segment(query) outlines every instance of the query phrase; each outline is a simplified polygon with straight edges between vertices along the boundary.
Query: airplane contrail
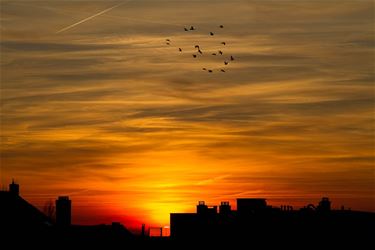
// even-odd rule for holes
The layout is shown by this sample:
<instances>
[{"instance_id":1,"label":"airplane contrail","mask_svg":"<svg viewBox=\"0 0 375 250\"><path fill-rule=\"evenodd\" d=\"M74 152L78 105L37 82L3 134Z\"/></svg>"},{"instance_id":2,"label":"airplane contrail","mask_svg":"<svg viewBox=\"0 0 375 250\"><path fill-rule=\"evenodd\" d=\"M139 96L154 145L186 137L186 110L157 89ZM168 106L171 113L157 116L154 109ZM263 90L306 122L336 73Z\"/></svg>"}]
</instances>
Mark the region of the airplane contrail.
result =
<instances>
[{"instance_id":1,"label":"airplane contrail","mask_svg":"<svg viewBox=\"0 0 375 250\"><path fill-rule=\"evenodd\" d=\"M74 27L92 19L99 16L116 8L122 5L131 1L132 0L124 2L123 2L111 7L104 10L98 13L86 18L82 20L57 31L56 34L64 32Z\"/></svg>"}]
</instances>

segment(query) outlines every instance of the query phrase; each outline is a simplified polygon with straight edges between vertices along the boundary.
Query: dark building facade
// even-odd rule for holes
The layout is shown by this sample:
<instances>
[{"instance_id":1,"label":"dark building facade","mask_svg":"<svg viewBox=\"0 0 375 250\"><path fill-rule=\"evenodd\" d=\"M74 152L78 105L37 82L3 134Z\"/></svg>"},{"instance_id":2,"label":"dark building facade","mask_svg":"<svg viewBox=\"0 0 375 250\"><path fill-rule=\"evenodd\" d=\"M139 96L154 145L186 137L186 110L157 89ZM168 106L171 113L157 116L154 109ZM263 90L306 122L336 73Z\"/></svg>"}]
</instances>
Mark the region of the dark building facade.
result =
<instances>
[{"instance_id":1,"label":"dark building facade","mask_svg":"<svg viewBox=\"0 0 375 250\"><path fill-rule=\"evenodd\" d=\"M15 195L19 195L19 184L15 183L14 179L13 179L11 184L9 184L9 191L10 193Z\"/></svg>"},{"instance_id":2,"label":"dark building facade","mask_svg":"<svg viewBox=\"0 0 375 250\"><path fill-rule=\"evenodd\" d=\"M226 201L222 202L219 207L219 213L217 206L209 206L203 201L199 201L196 209L196 213L170 213L170 227L171 229L170 234L172 238L178 238L182 236L193 237L203 237L201 238L210 237L216 235L225 227L229 226L229 219L232 218L235 211L232 211L231 208L230 203Z\"/></svg>"},{"instance_id":3,"label":"dark building facade","mask_svg":"<svg viewBox=\"0 0 375 250\"><path fill-rule=\"evenodd\" d=\"M197 207L197 214L204 215L216 215L217 213L217 206L210 206L206 205L204 201L199 201Z\"/></svg>"},{"instance_id":4,"label":"dark building facade","mask_svg":"<svg viewBox=\"0 0 375 250\"><path fill-rule=\"evenodd\" d=\"M56 224L59 226L63 227L70 226L71 224L71 201L68 196L59 196L57 200L56 201Z\"/></svg>"},{"instance_id":5,"label":"dark building facade","mask_svg":"<svg viewBox=\"0 0 375 250\"><path fill-rule=\"evenodd\" d=\"M329 212L331 209L331 202L328 197L323 197L321 201L319 202L319 206L318 204L317 210L324 212Z\"/></svg>"},{"instance_id":6,"label":"dark building facade","mask_svg":"<svg viewBox=\"0 0 375 250\"><path fill-rule=\"evenodd\" d=\"M355 239L355 243L363 239L368 242L375 229L375 213L355 212L348 210L331 210L331 202L327 197L323 197L316 207L311 204L298 210L294 210L291 206L285 205L278 207L274 207L267 205L266 199L254 198L241 198L237 199L237 210L232 210L229 202L221 202L218 213L216 205L209 207L201 200L197 206L197 213L170 213L170 235L172 239L181 240L185 242L204 242L229 243L248 242L250 241L265 244L277 244L281 242L296 243L300 240L308 242L326 242L324 241L336 242L343 239Z\"/></svg>"},{"instance_id":7,"label":"dark building facade","mask_svg":"<svg viewBox=\"0 0 375 250\"><path fill-rule=\"evenodd\" d=\"M237 210L238 214L244 215L248 214L252 214L258 212L264 211L268 208L267 207L266 199L258 198L238 198L237 201Z\"/></svg>"},{"instance_id":8,"label":"dark building facade","mask_svg":"<svg viewBox=\"0 0 375 250\"><path fill-rule=\"evenodd\" d=\"M223 215L227 215L231 214L231 207L229 202L228 201L225 201L221 202L221 203L219 207L219 214Z\"/></svg>"}]
</instances>

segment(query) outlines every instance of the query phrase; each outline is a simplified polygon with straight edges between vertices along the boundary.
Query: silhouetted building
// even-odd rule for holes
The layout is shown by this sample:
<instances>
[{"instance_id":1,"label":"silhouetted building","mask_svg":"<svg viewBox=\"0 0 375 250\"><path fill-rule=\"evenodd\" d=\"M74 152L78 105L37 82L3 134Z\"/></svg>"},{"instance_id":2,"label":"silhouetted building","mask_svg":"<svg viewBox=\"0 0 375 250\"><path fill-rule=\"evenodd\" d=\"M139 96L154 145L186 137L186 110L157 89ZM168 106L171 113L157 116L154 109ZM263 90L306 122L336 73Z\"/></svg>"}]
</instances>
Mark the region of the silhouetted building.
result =
<instances>
[{"instance_id":1,"label":"silhouetted building","mask_svg":"<svg viewBox=\"0 0 375 250\"><path fill-rule=\"evenodd\" d=\"M145 234L145 224L142 224L141 232L141 236L143 237L147 236Z\"/></svg>"},{"instance_id":2,"label":"silhouetted building","mask_svg":"<svg viewBox=\"0 0 375 250\"><path fill-rule=\"evenodd\" d=\"M238 198L237 201L237 211L239 215L245 215L252 214L258 212L264 211L268 208L267 207L266 199L254 198Z\"/></svg>"},{"instance_id":3,"label":"silhouetted building","mask_svg":"<svg viewBox=\"0 0 375 250\"><path fill-rule=\"evenodd\" d=\"M71 224L71 201L68 196L60 196L56 201L56 224L63 227L70 226Z\"/></svg>"},{"instance_id":4,"label":"silhouetted building","mask_svg":"<svg viewBox=\"0 0 375 250\"><path fill-rule=\"evenodd\" d=\"M197 207L197 214L202 214L206 213L206 212L208 208L204 201L199 201Z\"/></svg>"},{"instance_id":5,"label":"silhouetted building","mask_svg":"<svg viewBox=\"0 0 375 250\"><path fill-rule=\"evenodd\" d=\"M331 202L328 197L323 197L321 201L319 203L318 207L316 209L319 211L323 212L327 212L331 210Z\"/></svg>"},{"instance_id":6,"label":"silhouetted building","mask_svg":"<svg viewBox=\"0 0 375 250\"><path fill-rule=\"evenodd\" d=\"M128 245L134 241L134 235L120 223L114 222L110 225L98 225L88 226L74 225L67 227L56 227L49 217L18 195L19 185L13 182L9 186L9 190L0 192L0 240L3 246L12 245L13 248L23 248L26 243L28 248L34 249L46 249L57 248L66 249L73 247L88 249L116 249L116 248L129 249ZM60 226L70 225L71 221L71 202L68 197L59 197L56 201L56 219Z\"/></svg>"},{"instance_id":7,"label":"silhouetted building","mask_svg":"<svg viewBox=\"0 0 375 250\"><path fill-rule=\"evenodd\" d=\"M310 203L305 209L293 210L289 205L275 208L268 206L265 199L237 199L238 211L232 211L229 202L221 202L218 214L216 206L209 207L203 202L198 202L197 213L170 213L170 231L171 239L163 236L163 228L155 228L155 232L158 237L134 237L120 222L114 222L110 225L81 226L75 225L60 228L53 225L49 218L18 195L19 186L12 181L8 191L0 191L0 236L2 245L12 244L19 248L26 242L29 248L36 249L53 248L57 245L60 249L75 247L86 249L149 249L153 248L158 249L205 248L211 249L227 247L234 248L265 249L272 248L300 249L305 247L316 249L328 248L337 249L366 249L372 246L375 226L375 213L344 210L331 210L331 202L325 196L316 207ZM56 218L59 225L67 226L71 224L71 202L67 196L61 196L56 201ZM330 211L324 214L320 211ZM138 244L132 247L131 243ZM143 224L143 232L146 230Z\"/></svg>"},{"instance_id":8,"label":"silhouetted building","mask_svg":"<svg viewBox=\"0 0 375 250\"><path fill-rule=\"evenodd\" d=\"M170 213L170 237L177 239L181 239L188 241L195 239L196 241L215 242L219 241L228 242L235 242L239 240L245 241L252 240L260 242L264 242L270 239L289 240L292 242L296 238L310 241L318 237L322 241L329 239L326 237L336 236L336 241L341 238L343 234L349 237L354 234L359 240L362 236L369 240L372 231L375 227L375 218L374 213L365 213L339 210L335 211L331 211L331 202L327 197L323 197L318 206L310 204L299 210L294 210L292 206L288 205L283 205L281 207L274 207L267 205L266 199L254 198L241 198L237 199L237 211L232 211L229 202L221 202L218 214L216 206L208 207L204 201L199 201L197 208L197 213ZM322 211L330 211L330 213L322 213Z\"/></svg>"},{"instance_id":9,"label":"silhouetted building","mask_svg":"<svg viewBox=\"0 0 375 250\"><path fill-rule=\"evenodd\" d=\"M20 239L24 239L32 235L34 240L35 239L40 236L40 233L48 231L52 225L52 223L48 217L31 204L19 196L19 185L12 181L8 191L0 191L0 236L2 245L6 246L5 242L15 238L17 240L12 242L12 244L19 242Z\"/></svg>"},{"instance_id":10,"label":"silhouetted building","mask_svg":"<svg viewBox=\"0 0 375 250\"><path fill-rule=\"evenodd\" d=\"M228 201L223 201L219 207L219 213L222 215L229 215L231 212L231 207Z\"/></svg>"},{"instance_id":11,"label":"silhouetted building","mask_svg":"<svg viewBox=\"0 0 375 250\"><path fill-rule=\"evenodd\" d=\"M198 226L198 217L196 213L171 213L170 216L170 236L175 238L182 237L188 237L194 235L196 235L196 230Z\"/></svg>"},{"instance_id":12,"label":"silhouetted building","mask_svg":"<svg viewBox=\"0 0 375 250\"><path fill-rule=\"evenodd\" d=\"M293 211L293 206L285 205L281 205L280 210L283 211Z\"/></svg>"},{"instance_id":13,"label":"silhouetted building","mask_svg":"<svg viewBox=\"0 0 375 250\"><path fill-rule=\"evenodd\" d=\"M210 207L206 205L204 201L199 201L197 207L197 214L204 215L213 215L217 214L217 206L212 206Z\"/></svg>"},{"instance_id":14,"label":"silhouetted building","mask_svg":"<svg viewBox=\"0 0 375 250\"><path fill-rule=\"evenodd\" d=\"M17 184L13 181L15 180L13 179L11 184L9 184L9 192L15 195L19 195L19 184Z\"/></svg>"}]
</instances>

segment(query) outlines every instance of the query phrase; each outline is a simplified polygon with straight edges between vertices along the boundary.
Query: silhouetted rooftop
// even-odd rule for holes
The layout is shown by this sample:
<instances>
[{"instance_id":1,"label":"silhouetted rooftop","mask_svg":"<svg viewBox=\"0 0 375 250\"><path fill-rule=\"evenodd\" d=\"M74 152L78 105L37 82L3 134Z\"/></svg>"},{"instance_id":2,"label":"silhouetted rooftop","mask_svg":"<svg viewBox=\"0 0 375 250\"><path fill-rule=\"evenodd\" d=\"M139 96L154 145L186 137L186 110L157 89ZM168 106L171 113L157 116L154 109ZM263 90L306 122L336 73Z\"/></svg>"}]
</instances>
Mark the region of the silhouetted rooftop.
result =
<instances>
[{"instance_id":1,"label":"silhouetted rooftop","mask_svg":"<svg viewBox=\"0 0 375 250\"><path fill-rule=\"evenodd\" d=\"M0 191L0 199L1 203L0 210L0 228L23 228L48 227L52 225L51 220L43 213L35 207L29 203L20 196L7 191Z\"/></svg>"}]
</instances>

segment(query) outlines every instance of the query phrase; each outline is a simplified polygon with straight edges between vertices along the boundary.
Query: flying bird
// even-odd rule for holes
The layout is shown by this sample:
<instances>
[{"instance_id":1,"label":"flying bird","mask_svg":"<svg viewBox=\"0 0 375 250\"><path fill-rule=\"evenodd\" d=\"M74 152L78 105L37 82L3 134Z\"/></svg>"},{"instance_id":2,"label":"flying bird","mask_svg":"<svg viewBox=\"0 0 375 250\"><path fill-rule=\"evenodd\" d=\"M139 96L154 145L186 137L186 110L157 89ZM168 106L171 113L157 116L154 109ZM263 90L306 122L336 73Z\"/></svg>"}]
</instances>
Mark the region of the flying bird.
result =
<instances>
[{"instance_id":1,"label":"flying bird","mask_svg":"<svg viewBox=\"0 0 375 250\"><path fill-rule=\"evenodd\" d=\"M201 55L203 55L200 45L196 44L197 45L191 44L194 45L195 51L193 51L192 57L195 58L200 58ZM216 69L209 69L205 67L201 68L201 69L210 73L222 72L225 73L227 68L222 66L221 68ZM236 59L231 54L229 58L226 57L228 56L222 57L225 60L223 61L224 65L227 65ZM212 48L214 52L211 52L211 55L215 56L220 55L224 55L224 51L222 49L224 48L219 48L221 49L215 51L214 46ZM192 26L183 26L183 28L185 32L192 31L196 30L196 27ZM167 45L171 45L172 44L173 36L172 39L169 38L165 39L165 41ZM218 44L219 43L223 45L226 45L227 43L223 41L222 42L218 41L214 43ZM212 31L208 33L211 37L215 35L213 31ZM175 46L177 47L180 53L184 50L180 47ZM218 25L219 28L223 29L225 25ZM209 55L210 52L206 51L207 52L204 53Z\"/></svg>"}]
</instances>

